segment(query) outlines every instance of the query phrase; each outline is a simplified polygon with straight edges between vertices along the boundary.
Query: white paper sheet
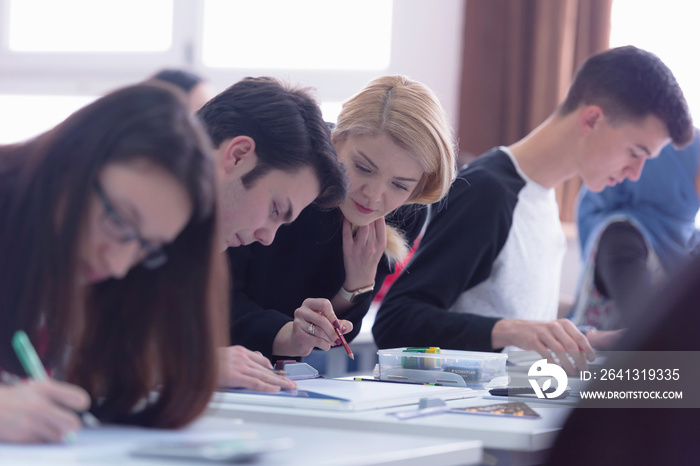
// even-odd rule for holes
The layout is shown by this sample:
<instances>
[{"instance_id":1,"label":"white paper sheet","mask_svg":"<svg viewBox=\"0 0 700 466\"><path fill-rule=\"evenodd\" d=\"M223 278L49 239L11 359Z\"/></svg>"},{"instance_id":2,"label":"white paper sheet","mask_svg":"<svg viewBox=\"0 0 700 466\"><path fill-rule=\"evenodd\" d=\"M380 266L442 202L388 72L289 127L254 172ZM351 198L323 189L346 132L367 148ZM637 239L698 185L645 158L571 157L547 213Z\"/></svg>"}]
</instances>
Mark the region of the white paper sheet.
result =
<instances>
[{"instance_id":1,"label":"white paper sheet","mask_svg":"<svg viewBox=\"0 0 700 466\"><path fill-rule=\"evenodd\" d=\"M357 411L415 404L422 398L437 398L445 400L476 397L476 392L466 387L450 387L371 381L320 379L299 380L296 393L267 394L258 392L234 391L217 392L212 401L227 403L242 403L325 410L340 410ZM320 395L329 398L313 398Z\"/></svg>"}]
</instances>

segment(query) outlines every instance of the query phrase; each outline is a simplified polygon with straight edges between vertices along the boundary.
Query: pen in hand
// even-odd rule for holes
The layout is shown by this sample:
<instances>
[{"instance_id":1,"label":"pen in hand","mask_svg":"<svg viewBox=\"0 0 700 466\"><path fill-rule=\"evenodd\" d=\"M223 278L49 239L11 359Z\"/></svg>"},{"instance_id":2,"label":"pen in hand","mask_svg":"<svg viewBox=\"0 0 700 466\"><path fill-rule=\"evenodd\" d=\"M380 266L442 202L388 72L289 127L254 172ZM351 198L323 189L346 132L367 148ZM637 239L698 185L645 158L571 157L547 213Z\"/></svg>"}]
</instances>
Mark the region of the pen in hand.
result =
<instances>
[{"instance_id":1,"label":"pen in hand","mask_svg":"<svg viewBox=\"0 0 700 466\"><path fill-rule=\"evenodd\" d=\"M18 330L14 335L12 341L12 345L24 369L30 378L37 380L44 380L48 378L46 371L28 337L24 331ZM100 425L99 420L89 411L75 413L81 418L83 425L91 427L96 427Z\"/></svg>"},{"instance_id":2,"label":"pen in hand","mask_svg":"<svg viewBox=\"0 0 700 466\"><path fill-rule=\"evenodd\" d=\"M332 324L336 333L349 357L354 360L354 355L349 346L344 336L341 332L340 329L340 325L337 319Z\"/></svg>"}]
</instances>

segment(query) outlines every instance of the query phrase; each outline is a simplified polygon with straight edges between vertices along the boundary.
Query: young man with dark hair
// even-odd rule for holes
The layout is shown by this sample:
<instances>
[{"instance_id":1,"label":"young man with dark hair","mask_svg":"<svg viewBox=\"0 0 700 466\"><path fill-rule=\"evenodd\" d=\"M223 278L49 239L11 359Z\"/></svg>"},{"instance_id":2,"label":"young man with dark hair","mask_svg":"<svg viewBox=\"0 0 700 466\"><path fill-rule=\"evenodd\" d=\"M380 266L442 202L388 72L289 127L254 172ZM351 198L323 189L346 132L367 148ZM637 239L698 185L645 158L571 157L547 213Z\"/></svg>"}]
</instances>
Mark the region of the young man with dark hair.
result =
<instances>
[{"instance_id":1,"label":"young man with dark hair","mask_svg":"<svg viewBox=\"0 0 700 466\"><path fill-rule=\"evenodd\" d=\"M347 182L343 166L339 162L330 138L330 130L323 119L319 106L306 89L294 88L268 77L243 79L216 96L204 105L197 113L212 140L219 176L218 192L220 229L223 242L222 249L259 242L264 245L271 244L279 227L292 222L304 208L313 203L323 208L333 208L345 199ZM295 388L295 383L274 373L270 361L257 352L249 351L240 345L221 349L221 367L219 384L227 386L237 386L266 391L277 391L281 388ZM313 311L334 315L329 300L315 300Z\"/></svg>"},{"instance_id":2,"label":"young man with dark hair","mask_svg":"<svg viewBox=\"0 0 700 466\"><path fill-rule=\"evenodd\" d=\"M330 131L316 102L305 89L288 87L271 77L244 78L216 96L196 113L203 122L212 141L219 168L219 209L226 248L258 242L267 245L271 243L279 226L289 223L311 202L323 208L336 207L344 199L347 181L330 139Z\"/></svg>"},{"instance_id":3,"label":"young man with dark hair","mask_svg":"<svg viewBox=\"0 0 700 466\"><path fill-rule=\"evenodd\" d=\"M427 346L466 350L495 351L512 346L535 351L553 362L552 352L571 356L574 365L565 356L558 359L569 374L587 367L586 359L592 360L597 331L591 331L585 336L567 319L557 319L560 274L565 244L553 187L568 179L579 175L587 187L596 192L627 179L638 180L645 160L655 157L670 140L680 147L692 140L692 124L685 99L671 71L654 55L633 47L621 47L590 57L579 70L564 102L543 124L512 146L495 148L462 170L445 202L434 206L431 221L413 259L389 291L377 315L372 332L378 347Z\"/></svg>"}]
</instances>

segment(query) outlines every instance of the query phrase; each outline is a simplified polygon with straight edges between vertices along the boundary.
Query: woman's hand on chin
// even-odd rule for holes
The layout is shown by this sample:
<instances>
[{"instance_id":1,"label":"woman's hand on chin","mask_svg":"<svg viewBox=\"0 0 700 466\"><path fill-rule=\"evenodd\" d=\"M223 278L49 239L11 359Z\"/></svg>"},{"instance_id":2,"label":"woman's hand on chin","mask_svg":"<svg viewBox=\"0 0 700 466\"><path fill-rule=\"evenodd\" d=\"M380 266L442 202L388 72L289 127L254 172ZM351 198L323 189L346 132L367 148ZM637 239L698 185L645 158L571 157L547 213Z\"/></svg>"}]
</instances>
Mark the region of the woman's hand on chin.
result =
<instances>
[{"instance_id":1,"label":"woman's hand on chin","mask_svg":"<svg viewBox=\"0 0 700 466\"><path fill-rule=\"evenodd\" d=\"M345 271L345 279L344 286L349 292L373 284L379 262L387 247L386 224L383 216L365 226L358 227L353 234L351 223L345 218L343 225L343 252Z\"/></svg>"}]
</instances>

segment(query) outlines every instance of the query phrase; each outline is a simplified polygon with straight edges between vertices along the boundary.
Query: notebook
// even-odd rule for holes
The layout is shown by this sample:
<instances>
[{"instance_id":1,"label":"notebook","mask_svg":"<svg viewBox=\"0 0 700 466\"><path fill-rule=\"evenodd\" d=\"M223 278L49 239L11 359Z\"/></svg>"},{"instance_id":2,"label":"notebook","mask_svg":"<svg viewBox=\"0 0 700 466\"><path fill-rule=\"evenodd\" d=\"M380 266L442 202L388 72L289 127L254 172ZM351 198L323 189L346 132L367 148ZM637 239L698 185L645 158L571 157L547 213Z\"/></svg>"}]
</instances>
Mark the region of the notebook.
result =
<instances>
[{"instance_id":1,"label":"notebook","mask_svg":"<svg viewBox=\"0 0 700 466\"><path fill-rule=\"evenodd\" d=\"M297 390L267 393L238 389L221 390L214 395L213 401L224 403L254 404L296 408L327 410L358 411L385 408L419 403L421 398L436 398L444 400L450 400L476 397L476 392L469 388L396 383L379 381L327 379L320 378L297 381Z\"/></svg>"}]
</instances>

